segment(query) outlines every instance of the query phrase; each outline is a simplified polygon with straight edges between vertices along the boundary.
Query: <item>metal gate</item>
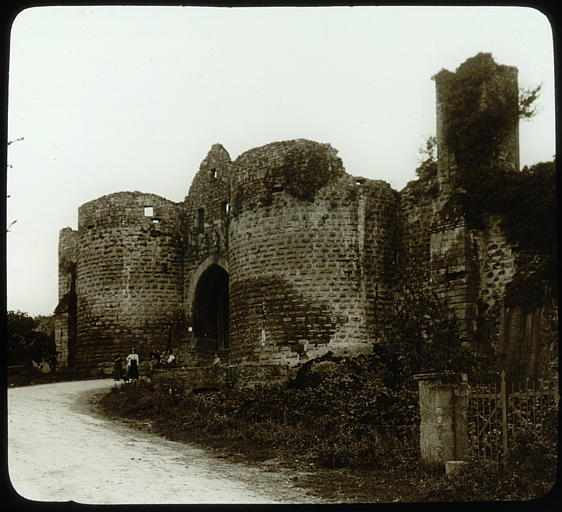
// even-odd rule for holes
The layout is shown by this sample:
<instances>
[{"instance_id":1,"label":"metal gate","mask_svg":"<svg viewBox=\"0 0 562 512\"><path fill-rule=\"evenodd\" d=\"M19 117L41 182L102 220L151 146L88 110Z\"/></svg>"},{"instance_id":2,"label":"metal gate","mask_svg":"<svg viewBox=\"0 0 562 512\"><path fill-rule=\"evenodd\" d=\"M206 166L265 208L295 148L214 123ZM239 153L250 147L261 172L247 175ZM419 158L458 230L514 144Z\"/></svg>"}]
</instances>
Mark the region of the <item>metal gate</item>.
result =
<instances>
[{"instance_id":1,"label":"metal gate","mask_svg":"<svg viewBox=\"0 0 562 512\"><path fill-rule=\"evenodd\" d=\"M538 385L529 379L518 383L513 383L507 388L505 378L505 372L502 371L499 385L492 384L470 388L468 394L467 421L469 446L473 454L481 458L498 462L507 451L511 441L518 432L531 430L539 437L544 436L546 423L553 407L558 407L559 397L557 384L547 387Z\"/></svg>"}]
</instances>

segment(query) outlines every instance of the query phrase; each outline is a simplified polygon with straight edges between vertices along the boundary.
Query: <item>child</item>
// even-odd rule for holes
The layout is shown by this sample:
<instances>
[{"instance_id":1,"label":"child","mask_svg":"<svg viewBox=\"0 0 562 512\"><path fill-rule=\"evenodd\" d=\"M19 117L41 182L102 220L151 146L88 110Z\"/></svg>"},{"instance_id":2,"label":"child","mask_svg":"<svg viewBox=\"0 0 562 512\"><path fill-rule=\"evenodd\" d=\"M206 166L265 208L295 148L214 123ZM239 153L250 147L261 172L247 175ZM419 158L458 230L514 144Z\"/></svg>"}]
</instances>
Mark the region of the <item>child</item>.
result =
<instances>
[{"instance_id":1,"label":"child","mask_svg":"<svg viewBox=\"0 0 562 512\"><path fill-rule=\"evenodd\" d=\"M115 384L120 380L123 378L122 373L122 359L119 355L114 359L113 376Z\"/></svg>"}]
</instances>

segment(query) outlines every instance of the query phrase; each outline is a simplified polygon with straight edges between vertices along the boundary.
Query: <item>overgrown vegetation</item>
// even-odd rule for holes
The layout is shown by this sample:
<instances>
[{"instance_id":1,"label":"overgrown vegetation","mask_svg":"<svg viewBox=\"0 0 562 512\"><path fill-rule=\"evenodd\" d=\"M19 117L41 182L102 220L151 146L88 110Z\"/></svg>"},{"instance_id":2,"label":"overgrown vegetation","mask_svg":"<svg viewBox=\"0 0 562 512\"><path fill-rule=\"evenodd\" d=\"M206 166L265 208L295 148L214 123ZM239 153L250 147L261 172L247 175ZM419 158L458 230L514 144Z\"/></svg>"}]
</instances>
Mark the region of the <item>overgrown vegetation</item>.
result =
<instances>
[{"instance_id":1,"label":"overgrown vegetation","mask_svg":"<svg viewBox=\"0 0 562 512\"><path fill-rule=\"evenodd\" d=\"M540 85L535 88L518 90L516 69L496 64L490 53L480 53L466 61L453 73L441 71L443 101L446 109L445 113L447 126L446 143L454 151L457 164L465 171L472 165L488 164L502 152L502 146L513 131L518 120L531 118L536 114L535 102L539 95L541 89Z\"/></svg>"},{"instance_id":2,"label":"overgrown vegetation","mask_svg":"<svg viewBox=\"0 0 562 512\"><path fill-rule=\"evenodd\" d=\"M525 274L518 274L508 288L506 295L506 305L536 307L544 301L546 295L558 296L556 225L556 176L555 161L538 163L519 171L513 167L514 155L510 155L516 148L516 131L519 120L532 118L536 112L536 102L542 86L517 91L516 76L505 66L497 65L489 53L481 53L461 64L454 74L443 70L440 74L441 91L446 127L446 144L454 154L457 167L452 196L442 212L443 217L464 217L471 227L483 228L485 214L500 215L507 240L518 248L518 268L530 267ZM423 178L433 168L434 159L427 158L419 168L418 175ZM529 265L524 261L527 253L541 256ZM432 148L428 140L428 151Z\"/></svg>"},{"instance_id":3,"label":"overgrown vegetation","mask_svg":"<svg viewBox=\"0 0 562 512\"><path fill-rule=\"evenodd\" d=\"M517 91L515 74L510 80L506 78L506 67L496 64L490 54L481 53L463 63L454 73L443 72L441 85L446 126L446 144L453 151L458 169L452 202L460 205L468 221L476 226L481 225L483 213L505 215L505 226L509 240L543 252L551 249L555 223L556 202L554 162L539 163L520 172L513 168L509 153L516 150L516 142L511 143L509 139L515 137L518 119L528 119L536 113L535 102L542 86Z\"/></svg>"},{"instance_id":4,"label":"overgrown vegetation","mask_svg":"<svg viewBox=\"0 0 562 512\"><path fill-rule=\"evenodd\" d=\"M259 458L280 457L326 468L369 468L405 470L419 464L419 404L414 374L436 372L467 372L470 383L489 382L499 371L494 351L498 344L498 301L495 309L480 304L475 344L463 344L459 322L418 275L405 277L384 322L387 326L370 354L354 357L336 357L330 354L302 365L295 378L282 387L258 385L250 389L225 389L218 391L185 392L170 376L161 375L149 380L114 388L100 403L107 413L151 421L154 428L176 439L184 439ZM455 74L445 74L443 91L448 126L446 143L455 153L458 171L449 210L463 215L474 228L482 224L485 214L501 215L508 240L521 254L538 254L529 273L517 275L507 289L506 306L517 305L522 297L527 305L544 304L546 296L556 297L556 221L555 162L544 162L518 172L507 165L510 159L500 154L519 119L532 116L540 87L518 93L514 75L512 87L505 87L505 67L497 65L489 54L480 54L464 63ZM453 478L412 478L409 483L415 492L429 500L453 501L534 499L550 491L556 472L556 427L540 438L530 429L512 440L504 465L470 458ZM286 172L301 173L285 181L299 183L299 190L286 190L300 199L310 200L326 175L301 185L306 176L318 176L304 163L291 158ZM431 136L422 152L424 159L416 171L421 180L430 183L437 177L436 140ZM549 322L546 334L554 339L557 329L552 308L547 311ZM271 200L271 187L265 201Z\"/></svg>"},{"instance_id":5,"label":"overgrown vegetation","mask_svg":"<svg viewBox=\"0 0 562 512\"><path fill-rule=\"evenodd\" d=\"M133 418L150 418L156 427L175 437L215 442L217 437L226 442L227 449L236 452L245 450L262 457L284 456L305 460L321 467L362 467L382 468L408 463L417 458L419 438L419 418L417 385L412 378L414 374L423 372L477 369L477 360L472 352L461 345L456 320L419 284L409 283L407 297L399 302L389 335L374 347L372 353L355 357L336 357L330 354L304 364L294 379L280 389L259 385L251 389L228 389L212 392L185 392L170 378L160 376L152 381L121 387L104 397L102 404L106 411Z\"/></svg>"},{"instance_id":6,"label":"overgrown vegetation","mask_svg":"<svg viewBox=\"0 0 562 512\"><path fill-rule=\"evenodd\" d=\"M424 478L419 482L418 487L421 494L431 501L489 501L500 500L523 501L541 498L551 491L556 481L557 474L558 406L550 408L544 428L541 436L530 425L511 439L507 455L501 462L488 461L472 456L467 457L465 464L449 477L435 478Z\"/></svg>"},{"instance_id":7,"label":"overgrown vegetation","mask_svg":"<svg viewBox=\"0 0 562 512\"><path fill-rule=\"evenodd\" d=\"M106 411L130 418L151 419L157 429L174 438L199 441L224 448L230 453L244 452L255 458L284 457L289 460L295 458L323 467L385 467L395 463L397 456L416 449L417 437L415 393L387 387L377 378L369 357L333 359L319 364L317 368L304 370L294 382L284 388L269 388L261 385L251 389L228 389L211 392L183 392L174 381L162 375L149 382L120 386L103 398L102 405Z\"/></svg>"},{"instance_id":8,"label":"overgrown vegetation","mask_svg":"<svg viewBox=\"0 0 562 512\"><path fill-rule=\"evenodd\" d=\"M416 175L422 180L428 180L436 178L437 174L437 140L435 136L430 136L426 138L425 143L419 150L420 158L419 165L415 171Z\"/></svg>"},{"instance_id":9,"label":"overgrown vegetation","mask_svg":"<svg viewBox=\"0 0 562 512\"><path fill-rule=\"evenodd\" d=\"M401 282L392 305L387 311L385 322L388 327L380 343L374 346L374 352L383 352L380 371L389 379L398 378L415 386L413 376L417 373L448 372L466 372L470 382L484 382L494 376L499 370L496 366L493 348L495 344L492 338L496 331L493 324L498 319L490 312L481 316L478 342L473 344L463 343L462 329L457 317L424 280L423 271L418 268L410 271Z\"/></svg>"},{"instance_id":10,"label":"overgrown vegetation","mask_svg":"<svg viewBox=\"0 0 562 512\"><path fill-rule=\"evenodd\" d=\"M54 337L54 318L41 316L33 318L26 313L18 311L8 311L6 319L6 343L7 351L6 353L8 365L23 365L31 368L34 362L38 364L45 360L53 368L56 364L56 349Z\"/></svg>"}]
</instances>

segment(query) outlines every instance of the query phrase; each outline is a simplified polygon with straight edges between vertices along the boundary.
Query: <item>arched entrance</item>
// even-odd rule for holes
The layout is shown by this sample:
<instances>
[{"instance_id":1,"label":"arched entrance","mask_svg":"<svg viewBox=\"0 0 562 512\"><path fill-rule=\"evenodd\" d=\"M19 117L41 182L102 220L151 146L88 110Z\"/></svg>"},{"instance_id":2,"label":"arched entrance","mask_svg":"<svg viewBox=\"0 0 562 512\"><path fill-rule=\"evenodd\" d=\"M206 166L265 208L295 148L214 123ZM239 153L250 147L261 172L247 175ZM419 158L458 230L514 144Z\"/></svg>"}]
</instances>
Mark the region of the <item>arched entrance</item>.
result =
<instances>
[{"instance_id":1,"label":"arched entrance","mask_svg":"<svg viewBox=\"0 0 562 512\"><path fill-rule=\"evenodd\" d=\"M193 312L194 328L194 334L195 338L202 338L216 340L218 349L228 348L229 344L229 310L228 273L220 266L216 264L212 264L204 271L199 280L196 288Z\"/></svg>"}]
</instances>

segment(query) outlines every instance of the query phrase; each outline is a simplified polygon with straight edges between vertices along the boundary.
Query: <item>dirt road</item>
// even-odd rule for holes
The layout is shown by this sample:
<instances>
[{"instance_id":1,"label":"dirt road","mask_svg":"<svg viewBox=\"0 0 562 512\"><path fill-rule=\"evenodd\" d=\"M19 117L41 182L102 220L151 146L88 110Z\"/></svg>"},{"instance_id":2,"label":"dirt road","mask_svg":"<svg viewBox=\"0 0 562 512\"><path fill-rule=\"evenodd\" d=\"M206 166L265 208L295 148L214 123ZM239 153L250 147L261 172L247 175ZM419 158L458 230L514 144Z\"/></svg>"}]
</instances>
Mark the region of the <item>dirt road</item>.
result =
<instances>
[{"instance_id":1,"label":"dirt road","mask_svg":"<svg viewBox=\"0 0 562 512\"><path fill-rule=\"evenodd\" d=\"M85 397L109 389L113 384L112 380L87 381L58 383L8 389L8 465L11 482L17 492L27 499L39 501L72 501L89 504L258 503L313 503L318 501L300 488L292 486L290 474L267 470L265 466L252 466L230 462L186 444L166 440L153 434L136 430L119 423L91 414L83 404Z\"/></svg>"}]
</instances>

